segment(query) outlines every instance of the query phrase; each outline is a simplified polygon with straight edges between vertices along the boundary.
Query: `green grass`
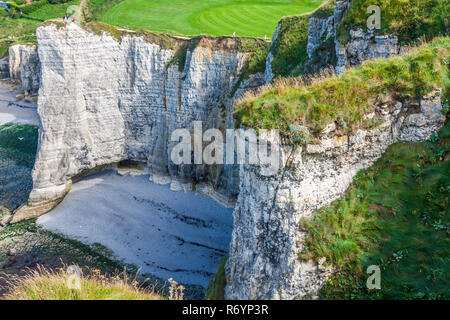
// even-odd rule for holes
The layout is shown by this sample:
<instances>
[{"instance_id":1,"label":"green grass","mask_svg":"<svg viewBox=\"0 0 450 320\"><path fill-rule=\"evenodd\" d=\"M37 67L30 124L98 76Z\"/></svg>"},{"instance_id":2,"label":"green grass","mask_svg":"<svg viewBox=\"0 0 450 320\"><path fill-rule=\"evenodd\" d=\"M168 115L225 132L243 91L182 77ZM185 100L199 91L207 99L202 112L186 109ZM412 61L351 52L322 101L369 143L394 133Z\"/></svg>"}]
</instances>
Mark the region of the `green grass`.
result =
<instances>
[{"instance_id":1,"label":"green grass","mask_svg":"<svg viewBox=\"0 0 450 320\"><path fill-rule=\"evenodd\" d=\"M181 39L168 34L158 34L150 31L138 30L134 35L143 37L146 41L160 45L162 48L175 50L175 54L172 60L168 63L167 68L177 63L180 71L184 70L187 50L193 51L197 45L202 45L211 46L215 48L222 48L226 50L250 53L251 55L247 62L245 69L241 77L240 81L252 74L259 72L264 72L265 68L265 62L269 47L269 43L261 39L246 37L239 37L231 42L223 41L227 37L216 37L200 44L204 36L199 36L187 39ZM93 21L88 23L84 26L91 31L99 35L104 33L108 33L113 36L116 40L120 42L123 36L130 34L125 30L121 30L114 26L101 22Z\"/></svg>"},{"instance_id":2,"label":"green grass","mask_svg":"<svg viewBox=\"0 0 450 320\"><path fill-rule=\"evenodd\" d=\"M81 1L82 0L74 0L66 3L56 4L50 4L50 3L46 5L41 7L27 15L27 17L40 20L43 21L50 19L61 18L65 15L68 7L72 5L79 5Z\"/></svg>"},{"instance_id":3,"label":"green grass","mask_svg":"<svg viewBox=\"0 0 450 320\"><path fill-rule=\"evenodd\" d=\"M214 276L211 280L206 290L206 300L225 300L225 288L226 284L225 265L228 258L228 256L221 258L221 263L218 269L218 270Z\"/></svg>"},{"instance_id":4,"label":"green grass","mask_svg":"<svg viewBox=\"0 0 450 320\"><path fill-rule=\"evenodd\" d=\"M303 74L305 65L307 61L308 57L306 50L308 39L308 21L312 14L304 14L304 15L288 17L281 20L281 26L276 40L272 45L272 53L274 57L272 64L272 70L274 75L283 77Z\"/></svg>"},{"instance_id":5,"label":"green grass","mask_svg":"<svg viewBox=\"0 0 450 320\"><path fill-rule=\"evenodd\" d=\"M326 283L321 292L322 298L333 299L450 299L450 293L450 214L449 210L450 180L450 127L448 123L442 131L426 142L416 143L398 143L390 147L382 158L372 168L360 172L355 178L345 197L334 202L330 207L320 210L311 221L302 221L302 228L306 229L305 250L298 255L302 259L316 259L327 257L327 263L337 267L337 273ZM367 267L371 265L378 265L381 269L381 290L366 290Z\"/></svg>"},{"instance_id":6,"label":"green grass","mask_svg":"<svg viewBox=\"0 0 450 320\"><path fill-rule=\"evenodd\" d=\"M125 0L107 9L101 17L102 22L120 26L128 26L133 29L142 29L175 34L194 35L206 34L215 36L232 35L234 31L239 36L264 37L265 34L270 38L275 29L280 17L312 11L321 4L323 0L262 0L258 1L230 0L156 0L152 1L136 0ZM112 0L103 1L97 0L88 6L94 18L100 14L107 7L116 2Z\"/></svg>"},{"instance_id":7,"label":"green grass","mask_svg":"<svg viewBox=\"0 0 450 320\"><path fill-rule=\"evenodd\" d=\"M332 121L336 121L340 134L350 133L357 127L371 127L377 124L364 119L364 115L373 111L376 104L395 96L400 99L412 102L416 102L425 94L437 88L443 88L448 96L450 82L448 74L449 67L450 38L438 38L433 42L411 50L407 55L369 61L338 76L317 79L310 84L302 82L302 79L296 79L284 80L256 96L250 95L237 106L235 113L237 126L243 125L259 129L278 129L286 136L292 136L293 125L306 127L314 135L319 134L326 125Z\"/></svg>"},{"instance_id":8,"label":"green grass","mask_svg":"<svg viewBox=\"0 0 450 320\"><path fill-rule=\"evenodd\" d=\"M328 0L312 13L287 17L281 20L281 29L278 37L273 45L272 52L274 56L272 67L275 77L293 77L305 74L315 73L325 67L336 64L335 48L333 39L325 40L309 60L306 52L308 23L309 17L326 18L333 14L335 0ZM382 29L376 33L381 34L391 33L397 35L402 45L410 44L423 37L430 41L434 36L447 34L449 26L448 19L450 15L450 5L448 1L442 0L402 0L386 1L378 0L369 4L376 4L381 7ZM350 29L360 27L366 30L366 22L369 15L366 11L368 5L366 0L356 0L351 2L350 7L338 31L338 38L343 45L348 41Z\"/></svg>"},{"instance_id":9,"label":"green grass","mask_svg":"<svg viewBox=\"0 0 450 320\"><path fill-rule=\"evenodd\" d=\"M19 277L10 277L9 281L13 283L12 292L6 296L6 300L164 300L165 298L151 290L140 287L137 279L129 279L126 273L112 277L108 277L101 274L99 270L85 270L79 279L79 289L69 287L68 283L75 283L74 281L70 282L71 274L67 273L64 269L54 272L38 266L37 270L29 271L27 275Z\"/></svg>"},{"instance_id":10,"label":"green grass","mask_svg":"<svg viewBox=\"0 0 450 320\"><path fill-rule=\"evenodd\" d=\"M445 31L450 25L446 25L445 19L447 23L450 16L450 2L447 0L392 0L388 1L380 0L372 0L369 5L378 5L381 10L381 30L378 30L379 34L391 33L397 35L402 43L408 43L424 36L429 40L438 35L443 35ZM366 13L368 5L366 0L353 0L347 13L339 29L338 38L344 43L349 39L349 31L353 28L359 27L367 30L366 23L369 14Z\"/></svg>"},{"instance_id":11,"label":"green grass","mask_svg":"<svg viewBox=\"0 0 450 320\"><path fill-rule=\"evenodd\" d=\"M277 38L272 45L272 55L273 53L272 70L273 74L277 77L293 77L314 71L308 69L311 65L306 50L308 42L308 26L310 17L319 18L326 18L334 14L335 0L327 0L313 12L304 14L286 17L280 20L281 26ZM334 52L334 41L331 46L326 46L322 49L332 53ZM335 61L312 61L316 64L333 64Z\"/></svg>"},{"instance_id":12,"label":"green grass","mask_svg":"<svg viewBox=\"0 0 450 320\"><path fill-rule=\"evenodd\" d=\"M8 54L8 50L11 45L17 44L25 42L36 41L35 33L37 28L44 21L50 19L61 18L66 12L67 8L71 5L78 5L82 0L74 0L67 3L61 4L52 4L48 3L34 11L28 14L22 16L22 18L14 19L10 17L4 8L0 8L0 59ZM9 36L13 36L15 39L8 39Z\"/></svg>"}]
</instances>

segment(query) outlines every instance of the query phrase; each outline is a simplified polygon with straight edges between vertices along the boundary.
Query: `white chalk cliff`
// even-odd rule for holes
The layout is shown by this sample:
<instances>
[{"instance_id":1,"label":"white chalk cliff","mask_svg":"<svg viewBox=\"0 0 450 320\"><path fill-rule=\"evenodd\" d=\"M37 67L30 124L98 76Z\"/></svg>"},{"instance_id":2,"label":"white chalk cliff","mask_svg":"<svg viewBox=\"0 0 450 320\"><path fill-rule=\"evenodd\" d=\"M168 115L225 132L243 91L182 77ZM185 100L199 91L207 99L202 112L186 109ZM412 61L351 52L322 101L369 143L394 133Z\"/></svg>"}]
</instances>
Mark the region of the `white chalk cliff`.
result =
<instances>
[{"instance_id":1,"label":"white chalk cliff","mask_svg":"<svg viewBox=\"0 0 450 320\"><path fill-rule=\"evenodd\" d=\"M193 121L203 121L204 127L211 126L223 129L232 127L232 107L230 94L244 69L249 53L235 51L233 39L213 39L203 38L193 51L187 50L185 67L180 70L177 64L172 63L176 50L163 48L157 44L148 42L141 36L124 36L120 42L109 34L97 35L74 24L69 24L60 29L53 25L38 28L37 35L39 45L38 50L41 66L41 84L39 92L38 110L41 120L39 148L33 173L34 187L28 203L34 208L24 207L16 215L16 221L32 215L40 215L58 203L69 189L73 178L92 169L126 160L132 160L146 164L152 181L163 184L171 183L173 190L190 189L194 183L203 183L221 191L224 199L237 197L238 174L231 166L210 168L204 166L185 165L177 166L170 161L171 148L177 143L169 143L170 135L176 128L193 128ZM257 77L242 83L247 86L256 86L262 84Z\"/></svg>"}]
</instances>

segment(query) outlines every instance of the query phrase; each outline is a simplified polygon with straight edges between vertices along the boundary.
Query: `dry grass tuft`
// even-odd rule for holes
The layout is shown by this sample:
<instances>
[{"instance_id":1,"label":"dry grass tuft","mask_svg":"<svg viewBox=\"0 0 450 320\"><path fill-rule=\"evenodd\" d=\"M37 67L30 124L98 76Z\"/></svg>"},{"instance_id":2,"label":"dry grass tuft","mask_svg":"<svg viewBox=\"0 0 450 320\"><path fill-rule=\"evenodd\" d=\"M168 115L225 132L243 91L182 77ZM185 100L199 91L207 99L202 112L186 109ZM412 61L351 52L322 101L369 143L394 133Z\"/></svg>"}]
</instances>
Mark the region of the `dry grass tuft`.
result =
<instances>
[{"instance_id":1,"label":"dry grass tuft","mask_svg":"<svg viewBox=\"0 0 450 320\"><path fill-rule=\"evenodd\" d=\"M39 264L36 270L28 270L24 276L16 276L6 275L8 285L12 288L10 293L4 297L8 300L162 300L167 299L150 287L144 287L145 283L137 281L137 275L130 279L126 271L111 277L101 274L100 270L96 269L88 269L82 270L75 266L65 267L55 271L49 270Z\"/></svg>"}]
</instances>

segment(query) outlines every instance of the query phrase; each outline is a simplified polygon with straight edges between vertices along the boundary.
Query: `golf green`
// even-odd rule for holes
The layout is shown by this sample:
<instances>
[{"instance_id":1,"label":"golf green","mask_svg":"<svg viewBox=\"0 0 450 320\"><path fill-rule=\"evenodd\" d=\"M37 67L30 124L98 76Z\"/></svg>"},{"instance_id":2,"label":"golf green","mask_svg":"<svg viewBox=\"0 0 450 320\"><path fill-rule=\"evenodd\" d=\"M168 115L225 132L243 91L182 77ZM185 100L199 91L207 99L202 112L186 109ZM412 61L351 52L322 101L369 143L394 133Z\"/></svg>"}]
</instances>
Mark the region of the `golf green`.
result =
<instances>
[{"instance_id":1,"label":"golf green","mask_svg":"<svg viewBox=\"0 0 450 320\"><path fill-rule=\"evenodd\" d=\"M100 20L110 24L122 27L127 26L132 29L141 29L169 33L188 35L206 34L215 36L236 34L238 36L263 37L271 37L280 18L284 16L294 15L312 11L321 4L323 0L268 0L256 1L234 0L124 0L106 11Z\"/></svg>"}]
</instances>

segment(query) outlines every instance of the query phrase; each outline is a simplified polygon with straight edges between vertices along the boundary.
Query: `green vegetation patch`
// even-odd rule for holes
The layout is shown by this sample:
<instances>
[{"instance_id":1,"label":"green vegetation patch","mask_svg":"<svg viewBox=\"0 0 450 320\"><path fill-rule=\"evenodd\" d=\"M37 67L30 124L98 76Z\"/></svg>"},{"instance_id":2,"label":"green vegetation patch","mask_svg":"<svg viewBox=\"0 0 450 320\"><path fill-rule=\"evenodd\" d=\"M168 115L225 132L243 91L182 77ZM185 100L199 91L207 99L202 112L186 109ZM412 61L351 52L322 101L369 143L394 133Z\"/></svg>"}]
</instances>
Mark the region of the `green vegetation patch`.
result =
<instances>
[{"instance_id":1,"label":"green vegetation patch","mask_svg":"<svg viewBox=\"0 0 450 320\"><path fill-rule=\"evenodd\" d=\"M319 134L328 123L335 121L341 134L347 134L359 127L371 127L377 124L369 120L364 120L364 116L373 111L376 105L394 97L401 100L417 102L424 95L437 88L443 88L448 96L450 83L448 74L449 64L450 38L438 38L433 42L411 50L408 55L370 61L350 70L337 77L319 78L312 81L299 78L281 81L258 96L249 96L238 105L235 112L236 124L261 129L278 129L286 136L292 136L291 127L299 125L305 127L314 135Z\"/></svg>"},{"instance_id":2,"label":"green vegetation patch","mask_svg":"<svg viewBox=\"0 0 450 320\"><path fill-rule=\"evenodd\" d=\"M36 218L15 224L0 228L0 267L3 271L0 277L0 295L7 294L3 298L27 300L55 299L59 300L114 299L141 299L164 298L160 295L166 294L160 283L157 290L162 294L155 294L156 286L146 283L140 276L137 280L138 268L132 265L125 265L118 261L113 260L109 249L99 244L89 246L43 229L43 228L36 224ZM77 265L81 267L83 272L82 291L70 290L65 284L69 275L65 271L69 265ZM17 255L12 257L8 253L10 249L14 249ZM6 278L8 284L2 287Z\"/></svg>"},{"instance_id":3,"label":"green vegetation patch","mask_svg":"<svg viewBox=\"0 0 450 320\"><path fill-rule=\"evenodd\" d=\"M71 274L62 268L57 271L48 270L39 266L37 270L28 271L26 275L12 279L14 286L11 293L6 296L6 300L165 300L165 298L157 293L151 290L140 288L137 281L126 276L117 275L113 277L108 277L100 273L98 269L92 270L84 270L80 278L72 280ZM73 288L67 286L71 279ZM79 289L75 286L79 285Z\"/></svg>"},{"instance_id":4,"label":"green vegetation patch","mask_svg":"<svg viewBox=\"0 0 450 320\"><path fill-rule=\"evenodd\" d=\"M30 168L34 165L34 161L37 148L37 143L38 127L31 125L21 125L9 123L0 126L0 161L6 161L8 160L13 161L18 165Z\"/></svg>"},{"instance_id":5,"label":"green vegetation patch","mask_svg":"<svg viewBox=\"0 0 450 320\"><path fill-rule=\"evenodd\" d=\"M261 37L266 36L270 38L280 18L284 16L310 12L319 6L324 1L320 0L254 0L250 1L238 0L211 0L207 1L199 0L155 0L151 1L139 0L124 0L111 7L118 0L92 0L88 7L93 20L100 15L103 22L123 27L128 26L133 29L141 29L161 32L194 36L204 34L216 36L231 35L235 32L237 36Z\"/></svg>"},{"instance_id":6,"label":"green vegetation patch","mask_svg":"<svg viewBox=\"0 0 450 320\"><path fill-rule=\"evenodd\" d=\"M302 259L319 259L325 256L328 263L336 267L336 273L326 284L321 292L322 298L335 299L450 299L450 215L449 210L450 180L450 127L448 123L439 135L434 135L428 142L414 143L398 143L390 147L384 156L369 169L360 172L343 198L334 202L330 207L320 210L311 221L301 221L302 230L306 231L305 250L298 255ZM378 265L381 270L381 290L368 290L365 285L369 275L365 272L370 265Z\"/></svg>"},{"instance_id":7,"label":"green vegetation patch","mask_svg":"<svg viewBox=\"0 0 450 320\"><path fill-rule=\"evenodd\" d=\"M346 43L349 38L350 29L357 28L367 29L367 18L371 15L366 13L366 11L369 5L376 5L380 7L381 11L381 30L377 31L380 34L392 33L398 36L401 43L408 43L424 36L429 40L436 36L444 34L449 27L448 22L450 15L450 2L447 0L392 0L388 1L380 0L374 0L369 3L365 0L353 0L338 30L338 37L341 43Z\"/></svg>"},{"instance_id":8,"label":"green vegetation patch","mask_svg":"<svg viewBox=\"0 0 450 320\"><path fill-rule=\"evenodd\" d=\"M320 19L325 19L329 17L334 14L334 10L336 6L335 2L337 2L334 0L328 0L325 2L318 8L313 12L312 17Z\"/></svg>"},{"instance_id":9,"label":"green vegetation patch","mask_svg":"<svg viewBox=\"0 0 450 320\"><path fill-rule=\"evenodd\" d=\"M293 77L308 73L315 72L310 67L310 63L307 52L309 19L313 17L316 18L326 18L334 14L335 0L329 0L324 2L321 6L311 13L286 17L280 20L280 27L278 35L272 46L271 51L273 55L272 67L272 71L275 76L288 77ZM323 51L327 51L326 54L316 56L323 56L334 53L334 41L331 46L327 43L319 48ZM314 61L314 65L326 65L334 63L329 59L321 63Z\"/></svg>"},{"instance_id":10,"label":"green vegetation patch","mask_svg":"<svg viewBox=\"0 0 450 320\"><path fill-rule=\"evenodd\" d=\"M308 57L306 49L308 41L308 22L311 16L310 14L303 14L305 15L288 17L281 20L278 36L272 45L272 53L274 57L272 64L272 71L274 75L286 77L287 76L296 76L304 73L304 68Z\"/></svg>"},{"instance_id":11,"label":"green vegetation patch","mask_svg":"<svg viewBox=\"0 0 450 320\"><path fill-rule=\"evenodd\" d=\"M221 262L217 272L211 280L206 290L206 300L225 300L225 289L226 283L225 266L227 259L228 261L228 256L226 256L221 259Z\"/></svg>"},{"instance_id":12,"label":"green vegetation patch","mask_svg":"<svg viewBox=\"0 0 450 320\"><path fill-rule=\"evenodd\" d=\"M19 7L18 1L14 4L9 4L9 6L13 7L9 13L5 8L0 8L0 59L8 54L8 50L11 45L27 42L35 42L36 38L35 34L37 29L43 21L50 19L61 18L66 14L67 8L71 5L75 5L79 4L81 0L75 0L63 3L65 1L51 0L43 0ZM19 18L19 11L22 11L22 15ZM15 12L17 14L10 14Z\"/></svg>"}]
</instances>

